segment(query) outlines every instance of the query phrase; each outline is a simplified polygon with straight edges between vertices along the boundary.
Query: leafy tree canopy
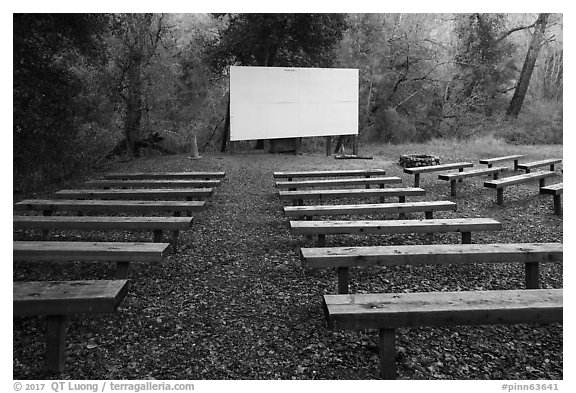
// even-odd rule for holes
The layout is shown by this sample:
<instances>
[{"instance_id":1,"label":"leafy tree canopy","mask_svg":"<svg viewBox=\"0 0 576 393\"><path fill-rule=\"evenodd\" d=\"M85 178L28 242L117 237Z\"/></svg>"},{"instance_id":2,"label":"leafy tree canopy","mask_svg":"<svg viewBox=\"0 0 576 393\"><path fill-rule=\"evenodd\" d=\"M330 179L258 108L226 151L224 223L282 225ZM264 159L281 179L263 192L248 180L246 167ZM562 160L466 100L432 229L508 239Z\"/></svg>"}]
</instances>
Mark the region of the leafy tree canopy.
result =
<instances>
[{"instance_id":1,"label":"leafy tree canopy","mask_svg":"<svg viewBox=\"0 0 576 393\"><path fill-rule=\"evenodd\" d=\"M218 38L212 41L206 50L212 69L218 72L233 64L258 66L307 66L326 67L333 64L336 56L334 50L336 44L342 39L346 26L345 15L341 14L215 14L216 17L227 21Z\"/></svg>"}]
</instances>

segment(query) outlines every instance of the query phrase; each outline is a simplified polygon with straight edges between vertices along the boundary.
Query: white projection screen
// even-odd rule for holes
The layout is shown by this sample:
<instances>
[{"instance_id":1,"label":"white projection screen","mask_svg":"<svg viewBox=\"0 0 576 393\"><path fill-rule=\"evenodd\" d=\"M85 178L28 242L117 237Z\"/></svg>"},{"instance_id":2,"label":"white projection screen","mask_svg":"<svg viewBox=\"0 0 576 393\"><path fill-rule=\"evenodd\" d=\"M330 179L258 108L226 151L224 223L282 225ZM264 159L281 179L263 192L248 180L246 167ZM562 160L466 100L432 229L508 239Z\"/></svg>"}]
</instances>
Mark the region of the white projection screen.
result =
<instances>
[{"instance_id":1,"label":"white projection screen","mask_svg":"<svg viewBox=\"0 0 576 393\"><path fill-rule=\"evenodd\" d=\"M358 69L258 67L230 66L230 141L303 137L343 135L358 135Z\"/></svg>"}]
</instances>

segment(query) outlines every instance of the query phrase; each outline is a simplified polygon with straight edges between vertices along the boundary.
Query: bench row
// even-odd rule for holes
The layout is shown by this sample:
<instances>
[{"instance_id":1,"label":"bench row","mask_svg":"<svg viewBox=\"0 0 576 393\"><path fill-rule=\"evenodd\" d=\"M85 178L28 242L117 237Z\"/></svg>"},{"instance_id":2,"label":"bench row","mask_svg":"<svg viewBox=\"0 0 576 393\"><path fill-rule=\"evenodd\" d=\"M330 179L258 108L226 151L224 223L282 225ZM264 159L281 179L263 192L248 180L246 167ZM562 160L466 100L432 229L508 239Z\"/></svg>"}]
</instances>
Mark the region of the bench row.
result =
<instances>
[{"instance_id":1,"label":"bench row","mask_svg":"<svg viewBox=\"0 0 576 393\"><path fill-rule=\"evenodd\" d=\"M179 236L179 231L183 230L187 230L192 227L193 219L182 217L86 217L64 216L13 216L13 229L18 230L110 230L137 231L152 231L152 242L162 242L163 231L172 231L172 241L176 242Z\"/></svg>"},{"instance_id":2,"label":"bench row","mask_svg":"<svg viewBox=\"0 0 576 393\"><path fill-rule=\"evenodd\" d=\"M15 229L57 229L94 230L109 229L132 230L152 230L154 243L104 242L48 242L14 241L13 246L13 259L15 263L22 261L95 261L116 262L116 280L49 281L45 282L13 282L13 316L45 315L47 323L46 332L46 363L48 371L59 372L64 368L66 341L66 323L69 315L83 313L113 313L126 295L128 290L127 275L130 262L160 263L168 253L170 247L169 243L161 243L162 231L167 230L173 231L173 237L177 238L179 230L190 229L192 218L168 217L84 217L52 216L53 211L102 212L151 211L156 212L171 211L178 217L182 211L190 214L204 208L204 201L172 201L62 200L25 200L15 205L16 210L41 210L45 216L16 216L13 221ZM87 183L91 186L103 188L120 187L120 190L65 190L57 193L57 197L68 198L158 198L183 197L187 199L210 197L213 189L193 188L198 187L217 186L221 180L165 180L170 179L220 179L225 176L224 172L195 172L157 173L117 174L106 175L110 179L140 179L136 180L100 180ZM126 190L134 187L159 187L155 190ZM165 187L179 187L171 190Z\"/></svg>"},{"instance_id":3,"label":"bench row","mask_svg":"<svg viewBox=\"0 0 576 393\"><path fill-rule=\"evenodd\" d=\"M147 263L161 263L170 250L170 243L118 242L47 241L13 241L13 262L71 261L81 261L92 262L96 261L107 262L116 262L116 278L127 278L130 262Z\"/></svg>"},{"instance_id":4,"label":"bench row","mask_svg":"<svg viewBox=\"0 0 576 393\"><path fill-rule=\"evenodd\" d=\"M397 374L396 357L396 329L435 326L488 325L496 324L557 323L563 322L563 289L539 289L539 263L550 262L559 262L563 261L562 244L556 243L511 244L400 246L326 248L301 249L303 260L307 268L336 268L338 272L338 295L323 295L323 305L327 328L334 330L357 330L376 329L379 333L378 345L380 378L395 379ZM375 266L441 264L506 263L525 263L525 290L405 293L348 294L348 269L353 266Z\"/></svg>"},{"instance_id":5,"label":"bench row","mask_svg":"<svg viewBox=\"0 0 576 393\"><path fill-rule=\"evenodd\" d=\"M401 293L335 295L323 295L323 304L328 328L335 330L354 330L377 329L379 333L379 367L381 379L395 379L397 374L396 367L396 332L398 328L475 325L514 324L532 324L563 323L563 289L526 289L524 290L505 290L449 292Z\"/></svg>"},{"instance_id":6,"label":"bench row","mask_svg":"<svg viewBox=\"0 0 576 393\"><path fill-rule=\"evenodd\" d=\"M338 272L338 293L348 293L348 271L350 267L406 265L443 264L498 263L521 262L526 264L526 288L539 288L538 263L543 262L558 262L563 260L562 243L503 243L501 244L461 244L384 246L301 248L300 252L304 266L311 269L324 268L336 268Z\"/></svg>"},{"instance_id":7,"label":"bench row","mask_svg":"<svg viewBox=\"0 0 576 393\"><path fill-rule=\"evenodd\" d=\"M344 234L390 234L413 233L435 233L460 232L462 237L462 243L471 243L471 233L479 231L497 231L502 229L502 224L495 220L488 218L457 218L455 219L436 219L414 220L389 220L337 221L332 220L328 221L290 221L291 232L296 235L317 236L317 247L325 247L325 235Z\"/></svg>"}]
</instances>

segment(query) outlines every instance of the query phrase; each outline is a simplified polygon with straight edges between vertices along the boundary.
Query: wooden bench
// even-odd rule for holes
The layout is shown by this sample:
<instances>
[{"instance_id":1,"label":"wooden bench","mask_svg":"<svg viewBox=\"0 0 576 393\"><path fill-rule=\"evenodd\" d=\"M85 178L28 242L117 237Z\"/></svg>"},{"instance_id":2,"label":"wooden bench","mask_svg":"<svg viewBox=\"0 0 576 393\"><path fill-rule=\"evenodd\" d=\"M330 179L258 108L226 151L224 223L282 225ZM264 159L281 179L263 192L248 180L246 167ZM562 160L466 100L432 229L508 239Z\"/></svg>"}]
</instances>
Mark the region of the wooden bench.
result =
<instances>
[{"instance_id":1,"label":"wooden bench","mask_svg":"<svg viewBox=\"0 0 576 393\"><path fill-rule=\"evenodd\" d=\"M492 167L494 163L499 163L501 162L513 160L514 162L514 171L518 170L518 161L519 159L524 157L524 155L510 155L508 156L498 157L478 160L480 164L485 164L490 168Z\"/></svg>"},{"instance_id":2,"label":"wooden bench","mask_svg":"<svg viewBox=\"0 0 576 393\"><path fill-rule=\"evenodd\" d=\"M273 172L274 179L286 178L289 182L294 178L326 177L336 177L351 176L355 177L362 176L366 177L377 176L384 176L386 173L386 171L382 169L362 169L358 170L341 170L319 171L295 171Z\"/></svg>"},{"instance_id":3,"label":"wooden bench","mask_svg":"<svg viewBox=\"0 0 576 393\"><path fill-rule=\"evenodd\" d=\"M225 177L225 172L136 172L132 173L109 173L103 176L106 179L132 179L136 180L155 179L221 179Z\"/></svg>"},{"instance_id":4,"label":"wooden bench","mask_svg":"<svg viewBox=\"0 0 576 393\"><path fill-rule=\"evenodd\" d=\"M504 290L448 292L397 293L338 295L323 295L324 309L328 328L335 330L354 330L375 329L379 330L379 361L380 377L384 379L395 379L397 374L395 357L395 328L413 328L433 326L489 325L497 324L554 323L563 321L563 289L525 289L523 290Z\"/></svg>"},{"instance_id":5,"label":"wooden bench","mask_svg":"<svg viewBox=\"0 0 576 393\"><path fill-rule=\"evenodd\" d=\"M304 267L312 269L321 268L338 268L338 293L348 293L349 273L349 267L405 265L449 264L496 263L521 262L525 264L526 275L525 279L526 287L532 289L539 287L539 263L559 261L563 260L562 243L509 243L504 244L462 244L382 246L358 247L300 248Z\"/></svg>"},{"instance_id":6,"label":"wooden bench","mask_svg":"<svg viewBox=\"0 0 576 393\"><path fill-rule=\"evenodd\" d=\"M85 212L112 212L116 213L127 212L139 212L144 213L155 212L160 213L168 211L178 216L185 211L190 217L193 212L198 212L205 208L205 201L152 201L130 200L71 200L59 199L55 200L35 199L29 199L18 202L14 205L15 209L21 211L42 211L45 216L49 216L56 211L75 211L82 215Z\"/></svg>"},{"instance_id":7,"label":"wooden bench","mask_svg":"<svg viewBox=\"0 0 576 393\"><path fill-rule=\"evenodd\" d=\"M344 179L327 179L315 180L293 181L277 181L275 186L279 189L288 189L295 190L300 188L317 187L351 186L360 186L364 185L368 189L372 185L379 185L381 189L387 184L401 183L402 179L398 177L374 177L372 178Z\"/></svg>"},{"instance_id":8,"label":"wooden bench","mask_svg":"<svg viewBox=\"0 0 576 393\"><path fill-rule=\"evenodd\" d=\"M176 241L180 230L187 230L191 228L193 220L192 218L177 217L86 217L64 216L13 216L13 229L19 229L48 230L52 229L57 230L112 230L135 231L152 231L153 237L153 242L162 243L163 231L172 231L173 235L173 240Z\"/></svg>"},{"instance_id":9,"label":"wooden bench","mask_svg":"<svg viewBox=\"0 0 576 393\"><path fill-rule=\"evenodd\" d=\"M117 180L113 179L106 179L102 180L92 180L84 183L85 186L95 188L212 188L220 185L221 181L212 179L204 180L197 179L187 180L178 179L170 180L125 180L121 179Z\"/></svg>"},{"instance_id":10,"label":"wooden bench","mask_svg":"<svg viewBox=\"0 0 576 393\"><path fill-rule=\"evenodd\" d=\"M513 185L529 182L535 180L539 180L540 184L540 188L545 186L545 179L548 177L554 176L556 172L546 171L540 171L542 172L537 172L514 176L509 177L497 180L488 181L484 183L484 186L490 188L495 188L497 191L497 205L503 205L503 196L504 188Z\"/></svg>"},{"instance_id":11,"label":"wooden bench","mask_svg":"<svg viewBox=\"0 0 576 393\"><path fill-rule=\"evenodd\" d=\"M85 189L63 190L56 192L55 195L58 198L81 199L148 199L171 198L183 198L187 200L198 199L205 199L210 198L213 192L212 188L172 188L168 189Z\"/></svg>"},{"instance_id":12,"label":"wooden bench","mask_svg":"<svg viewBox=\"0 0 576 393\"><path fill-rule=\"evenodd\" d=\"M337 198L348 198L357 197L361 198L378 197L382 203L384 197L399 197L399 202L405 202L406 196L420 196L425 195L425 190L418 188L385 188L383 189L348 189L326 190L311 190L289 191L279 191L279 196L281 200L296 200L300 206L302 205L304 199L317 200L327 200Z\"/></svg>"},{"instance_id":13,"label":"wooden bench","mask_svg":"<svg viewBox=\"0 0 576 393\"><path fill-rule=\"evenodd\" d=\"M398 213L403 216L407 213L424 212L427 219L432 219L434 211L456 211L457 207L456 203L451 201L426 201L424 202L414 202L394 203L372 204L340 205L288 206L283 207L286 216L295 218L304 217L340 215L356 215L379 214L394 214Z\"/></svg>"},{"instance_id":14,"label":"wooden bench","mask_svg":"<svg viewBox=\"0 0 576 393\"><path fill-rule=\"evenodd\" d=\"M74 314L113 313L127 294L128 285L127 280L89 280L85 281L57 281L35 282L13 282L13 316L28 316L45 315L47 323L46 332L46 349L45 356L47 369L51 372L62 372L65 363L66 335L66 325L68 317Z\"/></svg>"},{"instance_id":15,"label":"wooden bench","mask_svg":"<svg viewBox=\"0 0 576 393\"><path fill-rule=\"evenodd\" d=\"M563 162L562 161L562 159L544 159L546 160L534 161L534 162L518 164L518 168L521 169L525 170L527 174L531 172L531 169L538 167L546 166L549 165L550 171L554 172L555 168L555 164Z\"/></svg>"},{"instance_id":16,"label":"wooden bench","mask_svg":"<svg viewBox=\"0 0 576 393\"><path fill-rule=\"evenodd\" d=\"M462 243L471 244L471 232L476 231L496 231L502 229L502 224L495 220L488 218L458 218L456 219L437 219L415 220L381 220L359 221L290 221L291 232L296 235L313 235L317 236L317 247L324 247L326 243L325 236L335 234L388 234L411 233L428 233L461 232L462 238Z\"/></svg>"},{"instance_id":17,"label":"wooden bench","mask_svg":"<svg viewBox=\"0 0 576 393\"><path fill-rule=\"evenodd\" d=\"M451 196L457 196L457 181L466 178L487 175L492 174L494 181L498 179L501 172L509 170L505 167L491 167L487 168L474 169L469 171L456 172L452 172L438 175L440 180L445 180L450 181L451 189Z\"/></svg>"},{"instance_id":18,"label":"wooden bench","mask_svg":"<svg viewBox=\"0 0 576 393\"><path fill-rule=\"evenodd\" d=\"M155 263L161 263L170 250L170 243L115 242L92 242L52 241L13 241L13 262L26 261L97 261L116 262L116 278L122 279L127 278L130 262Z\"/></svg>"},{"instance_id":19,"label":"wooden bench","mask_svg":"<svg viewBox=\"0 0 576 393\"><path fill-rule=\"evenodd\" d=\"M403 173L414 174L414 187L419 187L420 181L420 176L422 173L426 173L442 171L453 169L459 169L460 172L462 172L464 168L473 167L473 163L467 162L459 162L455 163L452 163L440 165L427 166L421 167L405 168Z\"/></svg>"},{"instance_id":20,"label":"wooden bench","mask_svg":"<svg viewBox=\"0 0 576 393\"><path fill-rule=\"evenodd\" d=\"M561 200L563 192L563 183L551 184L553 185L545 186L540 188L540 193L542 194L553 195L554 211L556 215L561 216L562 214L562 200Z\"/></svg>"}]
</instances>

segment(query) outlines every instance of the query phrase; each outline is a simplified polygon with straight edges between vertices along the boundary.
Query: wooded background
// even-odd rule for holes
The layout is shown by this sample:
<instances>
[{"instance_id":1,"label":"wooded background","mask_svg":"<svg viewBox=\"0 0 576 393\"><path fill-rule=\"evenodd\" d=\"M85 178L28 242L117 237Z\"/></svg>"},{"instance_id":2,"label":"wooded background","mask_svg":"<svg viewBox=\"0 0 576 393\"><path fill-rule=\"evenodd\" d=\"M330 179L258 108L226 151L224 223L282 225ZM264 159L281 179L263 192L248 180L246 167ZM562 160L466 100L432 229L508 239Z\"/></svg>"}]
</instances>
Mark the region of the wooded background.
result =
<instances>
[{"instance_id":1,"label":"wooded background","mask_svg":"<svg viewBox=\"0 0 576 393\"><path fill-rule=\"evenodd\" d=\"M218 150L222 144L228 103L228 67L232 65L358 68L360 76L359 125L361 143L391 143L420 142L436 138L463 138L491 135L511 143L562 143L563 47L563 23L561 14L471 14L13 14L13 177L15 190L26 191L63 179L73 173L118 155L138 156L143 152L187 152L195 135L201 150Z\"/></svg>"}]
</instances>

